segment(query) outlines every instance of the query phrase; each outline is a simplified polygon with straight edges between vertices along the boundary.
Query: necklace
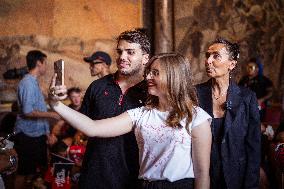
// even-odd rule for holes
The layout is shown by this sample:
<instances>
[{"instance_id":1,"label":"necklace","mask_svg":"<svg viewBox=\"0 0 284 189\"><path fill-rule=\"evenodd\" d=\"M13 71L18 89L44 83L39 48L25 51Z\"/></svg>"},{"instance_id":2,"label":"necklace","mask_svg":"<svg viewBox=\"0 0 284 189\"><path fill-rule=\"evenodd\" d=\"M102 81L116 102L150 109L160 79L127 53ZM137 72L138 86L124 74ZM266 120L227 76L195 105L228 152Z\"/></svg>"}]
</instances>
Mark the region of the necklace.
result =
<instances>
[{"instance_id":1,"label":"necklace","mask_svg":"<svg viewBox=\"0 0 284 189\"><path fill-rule=\"evenodd\" d=\"M226 95L227 93L227 91L225 91L218 96L218 98L214 93L212 88L212 94L215 100L217 100Z\"/></svg>"}]
</instances>

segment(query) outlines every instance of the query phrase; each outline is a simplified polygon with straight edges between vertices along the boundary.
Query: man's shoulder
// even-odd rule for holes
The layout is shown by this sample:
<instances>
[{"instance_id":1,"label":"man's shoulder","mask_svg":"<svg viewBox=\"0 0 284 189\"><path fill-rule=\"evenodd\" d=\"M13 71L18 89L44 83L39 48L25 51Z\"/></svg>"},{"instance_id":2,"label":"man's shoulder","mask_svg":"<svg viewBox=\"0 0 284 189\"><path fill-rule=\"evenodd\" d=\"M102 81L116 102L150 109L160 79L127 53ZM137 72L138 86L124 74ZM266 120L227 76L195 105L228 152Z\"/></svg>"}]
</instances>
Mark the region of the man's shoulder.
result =
<instances>
[{"instance_id":1,"label":"man's shoulder","mask_svg":"<svg viewBox=\"0 0 284 189\"><path fill-rule=\"evenodd\" d=\"M28 74L20 81L18 86L19 88L22 87L26 88L27 87L31 87L33 83L35 84L36 83L36 79L32 76Z\"/></svg>"},{"instance_id":2,"label":"man's shoulder","mask_svg":"<svg viewBox=\"0 0 284 189\"><path fill-rule=\"evenodd\" d=\"M100 91L104 91L107 87L114 84L114 79L112 74L108 74L110 75L107 75L103 77L93 81L88 87L86 92L85 96L88 96L89 97L94 95L100 93Z\"/></svg>"},{"instance_id":3,"label":"man's shoulder","mask_svg":"<svg viewBox=\"0 0 284 189\"><path fill-rule=\"evenodd\" d=\"M135 85L134 86L135 89L142 90L147 90L148 89L147 85L147 81L145 80L143 80L141 81Z\"/></svg>"},{"instance_id":4,"label":"man's shoulder","mask_svg":"<svg viewBox=\"0 0 284 189\"><path fill-rule=\"evenodd\" d=\"M244 76L240 79L238 83L239 85L243 85L247 83L249 81L249 77L246 75Z\"/></svg>"},{"instance_id":5,"label":"man's shoulder","mask_svg":"<svg viewBox=\"0 0 284 189\"><path fill-rule=\"evenodd\" d=\"M93 81L90 85L91 86L99 86L106 85L110 83L114 83L114 79L113 76L114 78L113 74L108 74L110 75L107 75L103 77Z\"/></svg>"},{"instance_id":6,"label":"man's shoulder","mask_svg":"<svg viewBox=\"0 0 284 189\"><path fill-rule=\"evenodd\" d=\"M272 81L267 77L266 76L262 76L263 83L264 81L266 85L272 85Z\"/></svg>"},{"instance_id":7,"label":"man's shoulder","mask_svg":"<svg viewBox=\"0 0 284 189\"><path fill-rule=\"evenodd\" d=\"M25 83L26 82L31 81L31 75L27 74L20 80L20 83Z\"/></svg>"}]
</instances>

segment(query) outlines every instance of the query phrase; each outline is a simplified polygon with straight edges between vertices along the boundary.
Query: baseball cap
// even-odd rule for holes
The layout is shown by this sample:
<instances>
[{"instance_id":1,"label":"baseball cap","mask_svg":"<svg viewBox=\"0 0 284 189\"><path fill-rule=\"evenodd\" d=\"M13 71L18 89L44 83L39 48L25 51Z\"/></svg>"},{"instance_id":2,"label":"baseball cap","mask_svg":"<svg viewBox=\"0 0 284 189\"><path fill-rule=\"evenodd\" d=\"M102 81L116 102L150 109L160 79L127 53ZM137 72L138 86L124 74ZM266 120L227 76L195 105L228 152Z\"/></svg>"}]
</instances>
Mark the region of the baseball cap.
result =
<instances>
[{"instance_id":1,"label":"baseball cap","mask_svg":"<svg viewBox=\"0 0 284 189\"><path fill-rule=\"evenodd\" d=\"M97 63L95 62L93 61L98 59L104 62L108 65L112 64L111 63L111 57L106 52L100 51L98 51L92 54L92 55L88 57L84 57L84 61L90 63Z\"/></svg>"}]
</instances>

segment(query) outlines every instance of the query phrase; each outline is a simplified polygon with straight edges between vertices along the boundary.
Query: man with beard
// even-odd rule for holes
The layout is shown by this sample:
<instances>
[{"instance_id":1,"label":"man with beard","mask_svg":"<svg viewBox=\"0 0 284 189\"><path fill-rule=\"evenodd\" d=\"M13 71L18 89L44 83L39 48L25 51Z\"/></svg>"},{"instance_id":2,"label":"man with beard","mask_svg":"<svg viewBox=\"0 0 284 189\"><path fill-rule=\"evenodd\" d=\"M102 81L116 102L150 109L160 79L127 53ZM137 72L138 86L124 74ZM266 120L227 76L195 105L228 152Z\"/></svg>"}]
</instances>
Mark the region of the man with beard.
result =
<instances>
[{"instance_id":1,"label":"man with beard","mask_svg":"<svg viewBox=\"0 0 284 189\"><path fill-rule=\"evenodd\" d=\"M80 110L82 113L95 120L108 118L116 116L130 109L143 106L147 95L147 87L143 75L145 66L149 59L150 47L150 43L148 37L142 32L138 30L126 31L120 34L117 39L117 65L118 71L114 74L107 75L91 83L87 90ZM136 188L139 167L138 156L138 150L134 134L134 132L122 136L110 138L102 138L94 137L89 139L83 162L79 184L79 188L84 189L119 189Z\"/></svg>"}]
</instances>

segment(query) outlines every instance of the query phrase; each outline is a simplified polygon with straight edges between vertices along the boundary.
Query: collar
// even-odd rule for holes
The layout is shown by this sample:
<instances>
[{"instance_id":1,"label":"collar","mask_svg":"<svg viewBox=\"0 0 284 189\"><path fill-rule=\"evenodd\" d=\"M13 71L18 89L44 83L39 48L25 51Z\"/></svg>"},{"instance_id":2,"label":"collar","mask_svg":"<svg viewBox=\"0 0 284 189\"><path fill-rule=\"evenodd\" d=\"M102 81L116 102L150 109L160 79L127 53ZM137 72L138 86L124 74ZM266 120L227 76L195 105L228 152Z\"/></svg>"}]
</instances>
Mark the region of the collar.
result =
<instances>
[{"instance_id":1,"label":"collar","mask_svg":"<svg viewBox=\"0 0 284 189\"><path fill-rule=\"evenodd\" d=\"M237 108L239 105L241 97L240 96L240 89L239 87L234 81L230 80L228 89L227 96L226 106L227 112L235 112ZM203 86L201 95L203 96L204 102L206 102L207 105L205 106L204 104L204 110L210 114L212 116L213 116L212 97L211 98L212 90L212 86L211 88L212 83L212 79L211 79L204 83L204 88Z\"/></svg>"},{"instance_id":2,"label":"collar","mask_svg":"<svg viewBox=\"0 0 284 189\"><path fill-rule=\"evenodd\" d=\"M118 85L117 76L118 78L118 72L115 72L115 73L107 75L108 76L105 76L107 80L107 83L111 85L114 83L117 85ZM141 81L135 85L131 87L130 88L136 87L134 88L144 89L146 88L147 90L147 83L145 79Z\"/></svg>"}]
</instances>

